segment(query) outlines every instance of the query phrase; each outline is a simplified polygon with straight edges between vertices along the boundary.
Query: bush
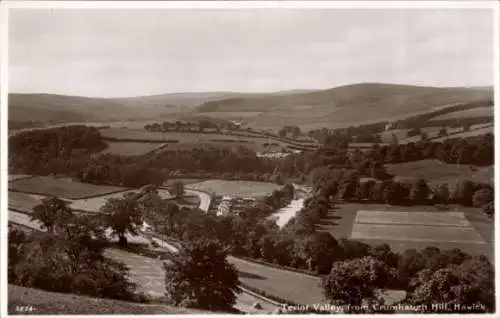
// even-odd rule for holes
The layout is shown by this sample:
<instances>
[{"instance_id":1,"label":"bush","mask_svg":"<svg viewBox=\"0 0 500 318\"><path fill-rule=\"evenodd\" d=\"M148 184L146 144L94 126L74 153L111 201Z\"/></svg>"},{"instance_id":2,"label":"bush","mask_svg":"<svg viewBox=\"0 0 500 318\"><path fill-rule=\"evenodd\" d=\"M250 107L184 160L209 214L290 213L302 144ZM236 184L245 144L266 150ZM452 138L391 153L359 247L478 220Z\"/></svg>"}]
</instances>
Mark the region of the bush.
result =
<instances>
[{"instance_id":1,"label":"bush","mask_svg":"<svg viewBox=\"0 0 500 318\"><path fill-rule=\"evenodd\" d=\"M473 196L473 206L476 207L481 208L493 201L493 197L494 195L493 190L489 188L484 188L486 189L481 189L475 192Z\"/></svg>"}]
</instances>

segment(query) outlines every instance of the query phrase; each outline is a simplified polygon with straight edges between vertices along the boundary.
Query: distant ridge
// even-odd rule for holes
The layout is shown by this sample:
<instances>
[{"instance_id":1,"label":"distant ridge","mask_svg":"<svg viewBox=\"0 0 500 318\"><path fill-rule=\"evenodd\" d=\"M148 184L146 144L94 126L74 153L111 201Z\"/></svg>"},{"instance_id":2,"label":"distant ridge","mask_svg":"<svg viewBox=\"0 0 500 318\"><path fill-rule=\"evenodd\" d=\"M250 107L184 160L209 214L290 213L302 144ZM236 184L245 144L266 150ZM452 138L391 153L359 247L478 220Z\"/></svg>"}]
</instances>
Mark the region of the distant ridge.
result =
<instances>
[{"instance_id":1,"label":"distant ridge","mask_svg":"<svg viewBox=\"0 0 500 318\"><path fill-rule=\"evenodd\" d=\"M266 127L277 123L307 125L317 122L323 123L348 122L384 119L415 113L428 111L435 108L458 103L467 103L476 101L493 99L493 87L477 87L472 88L458 87L444 88L374 83L362 83L321 90L310 90L306 89L259 93L211 92L176 93L124 98L100 98L46 94L9 94L9 121L14 122L35 121L45 123L51 121L57 123L91 121L116 121L132 119L156 119L176 113L204 113L209 116L210 112L254 112L261 115L248 120L251 125Z\"/></svg>"}]
</instances>

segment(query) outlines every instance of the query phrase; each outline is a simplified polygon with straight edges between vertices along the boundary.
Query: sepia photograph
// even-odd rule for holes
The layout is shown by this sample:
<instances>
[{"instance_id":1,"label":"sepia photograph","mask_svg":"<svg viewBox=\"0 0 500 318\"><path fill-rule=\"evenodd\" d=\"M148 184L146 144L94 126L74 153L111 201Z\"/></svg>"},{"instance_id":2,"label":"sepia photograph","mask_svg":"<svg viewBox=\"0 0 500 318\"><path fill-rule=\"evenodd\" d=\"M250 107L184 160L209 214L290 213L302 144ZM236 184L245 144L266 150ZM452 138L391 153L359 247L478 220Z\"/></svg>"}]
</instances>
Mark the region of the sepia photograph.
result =
<instances>
[{"instance_id":1,"label":"sepia photograph","mask_svg":"<svg viewBox=\"0 0 500 318\"><path fill-rule=\"evenodd\" d=\"M432 1L196 2L43 2L3 1L2 6L2 172L2 247L1 312L10 315L38 315L381 314L495 314L495 244L494 107L498 89L498 3L494 1Z\"/></svg>"}]
</instances>

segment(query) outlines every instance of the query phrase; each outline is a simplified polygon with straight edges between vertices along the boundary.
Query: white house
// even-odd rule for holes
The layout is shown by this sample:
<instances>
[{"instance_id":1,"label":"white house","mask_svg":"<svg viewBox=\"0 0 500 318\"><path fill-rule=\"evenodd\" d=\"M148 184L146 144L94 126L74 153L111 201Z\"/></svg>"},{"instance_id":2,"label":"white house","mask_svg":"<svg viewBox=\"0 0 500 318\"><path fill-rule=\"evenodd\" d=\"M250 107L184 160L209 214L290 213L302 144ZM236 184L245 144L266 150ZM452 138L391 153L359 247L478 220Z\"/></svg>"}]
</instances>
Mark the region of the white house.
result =
<instances>
[{"instance_id":1,"label":"white house","mask_svg":"<svg viewBox=\"0 0 500 318\"><path fill-rule=\"evenodd\" d=\"M224 196L217 209L217 211L216 215L219 216L225 216L230 214L232 209L233 203L234 200L230 197L228 196Z\"/></svg>"}]
</instances>

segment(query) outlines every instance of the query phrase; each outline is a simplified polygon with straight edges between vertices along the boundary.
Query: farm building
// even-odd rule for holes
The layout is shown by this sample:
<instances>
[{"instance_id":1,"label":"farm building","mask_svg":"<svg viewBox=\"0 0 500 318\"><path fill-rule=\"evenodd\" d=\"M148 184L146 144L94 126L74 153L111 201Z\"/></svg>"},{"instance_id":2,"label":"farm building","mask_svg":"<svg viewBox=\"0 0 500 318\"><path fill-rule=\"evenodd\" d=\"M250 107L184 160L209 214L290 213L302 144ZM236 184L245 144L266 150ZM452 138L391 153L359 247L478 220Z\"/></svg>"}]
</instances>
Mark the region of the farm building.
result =
<instances>
[{"instance_id":1,"label":"farm building","mask_svg":"<svg viewBox=\"0 0 500 318\"><path fill-rule=\"evenodd\" d=\"M257 157L266 158L283 158L289 155L290 155L290 153L284 152L259 152L258 154L257 152Z\"/></svg>"}]
</instances>

